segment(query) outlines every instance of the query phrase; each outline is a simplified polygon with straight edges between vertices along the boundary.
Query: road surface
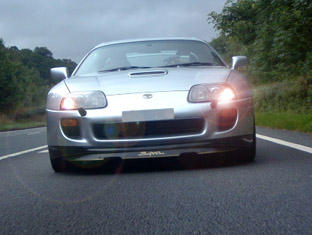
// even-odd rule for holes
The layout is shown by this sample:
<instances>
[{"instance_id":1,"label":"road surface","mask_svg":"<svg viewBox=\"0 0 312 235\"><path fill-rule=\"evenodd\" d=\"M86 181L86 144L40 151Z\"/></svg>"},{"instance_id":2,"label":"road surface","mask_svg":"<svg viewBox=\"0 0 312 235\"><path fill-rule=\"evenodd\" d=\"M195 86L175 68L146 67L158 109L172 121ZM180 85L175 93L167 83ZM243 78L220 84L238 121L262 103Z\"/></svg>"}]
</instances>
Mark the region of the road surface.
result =
<instances>
[{"instance_id":1,"label":"road surface","mask_svg":"<svg viewBox=\"0 0 312 235\"><path fill-rule=\"evenodd\" d=\"M46 128L38 128L26 130L0 133L0 234L301 234L312 234L312 151L312 135L293 132L273 130L265 128L257 128L257 156L255 162L249 163L224 161L219 155L210 155L206 160L185 158L153 160L131 160L115 166L111 171L97 170L74 171L67 173L54 173L50 165L46 144Z\"/></svg>"}]
</instances>

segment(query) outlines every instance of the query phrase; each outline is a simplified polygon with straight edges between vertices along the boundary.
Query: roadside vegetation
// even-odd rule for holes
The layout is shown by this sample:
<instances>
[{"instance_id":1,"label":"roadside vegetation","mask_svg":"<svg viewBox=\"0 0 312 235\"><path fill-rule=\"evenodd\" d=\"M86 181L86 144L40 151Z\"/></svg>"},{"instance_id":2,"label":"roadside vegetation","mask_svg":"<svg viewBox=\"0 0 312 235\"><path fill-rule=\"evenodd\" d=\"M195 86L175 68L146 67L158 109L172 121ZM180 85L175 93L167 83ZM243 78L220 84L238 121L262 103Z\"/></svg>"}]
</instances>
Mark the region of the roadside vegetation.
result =
<instances>
[{"instance_id":1,"label":"roadside vegetation","mask_svg":"<svg viewBox=\"0 0 312 235\"><path fill-rule=\"evenodd\" d=\"M25 49L20 50L14 46L9 48L5 46L4 41L0 38L0 131L5 130L26 128L45 125L45 109L44 109L47 93L50 87L54 85L53 81L50 78L50 68L53 67L64 66L68 67L72 72L76 65L73 61L67 59L59 60L54 59L51 51L50 51L45 47L37 47L33 50Z\"/></svg>"},{"instance_id":2,"label":"roadside vegetation","mask_svg":"<svg viewBox=\"0 0 312 235\"><path fill-rule=\"evenodd\" d=\"M21 129L32 128L37 127L41 127L46 125L45 115L44 114L40 115L36 115L32 114L30 117L26 117L21 119L17 119L17 120L11 118L6 115L2 115L4 114L0 115L0 131L5 131Z\"/></svg>"},{"instance_id":3,"label":"roadside vegetation","mask_svg":"<svg viewBox=\"0 0 312 235\"><path fill-rule=\"evenodd\" d=\"M269 127L312 132L312 40L310 31L312 27L312 2L307 0L228 0L221 13L211 12L208 16L208 23L213 24L215 28L219 32L219 36L211 41L212 45L229 63L233 55L244 55L248 56L250 60L250 64L244 72L249 77L254 90L254 97L256 113L256 124L262 126L269 126Z\"/></svg>"},{"instance_id":4,"label":"roadside vegetation","mask_svg":"<svg viewBox=\"0 0 312 235\"><path fill-rule=\"evenodd\" d=\"M307 132L311 132L312 128L312 111L311 111L307 113L298 113L282 111L270 112L258 112L256 111L255 115L257 126L259 122L262 126L264 126L279 129L285 129L295 131Z\"/></svg>"}]
</instances>

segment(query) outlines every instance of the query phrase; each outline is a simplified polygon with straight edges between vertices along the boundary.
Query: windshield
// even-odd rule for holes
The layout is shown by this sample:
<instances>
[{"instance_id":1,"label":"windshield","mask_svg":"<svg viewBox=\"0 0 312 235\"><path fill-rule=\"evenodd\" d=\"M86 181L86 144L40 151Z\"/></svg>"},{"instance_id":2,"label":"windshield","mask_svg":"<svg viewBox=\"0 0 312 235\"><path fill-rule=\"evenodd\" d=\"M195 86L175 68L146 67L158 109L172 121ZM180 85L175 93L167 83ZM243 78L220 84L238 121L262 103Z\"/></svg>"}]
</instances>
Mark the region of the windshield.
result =
<instances>
[{"instance_id":1,"label":"windshield","mask_svg":"<svg viewBox=\"0 0 312 235\"><path fill-rule=\"evenodd\" d=\"M148 41L125 43L110 45L101 47L94 50L90 53L80 66L75 75L79 76L96 73L110 72L118 70L126 70L130 69L163 67L186 66L225 66L222 61L209 46L202 42L191 40L161 40L157 41Z\"/></svg>"}]
</instances>

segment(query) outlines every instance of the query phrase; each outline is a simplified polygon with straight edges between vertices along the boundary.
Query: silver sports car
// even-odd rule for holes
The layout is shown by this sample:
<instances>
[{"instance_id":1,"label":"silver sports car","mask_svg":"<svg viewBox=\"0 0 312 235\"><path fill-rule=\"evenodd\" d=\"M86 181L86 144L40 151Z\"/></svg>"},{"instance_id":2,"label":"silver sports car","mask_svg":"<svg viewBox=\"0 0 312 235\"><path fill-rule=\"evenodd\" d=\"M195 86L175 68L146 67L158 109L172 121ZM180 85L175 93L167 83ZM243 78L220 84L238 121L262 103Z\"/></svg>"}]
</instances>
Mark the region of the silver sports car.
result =
<instances>
[{"instance_id":1,"label":"silver sports car","mask_svg":"<svg viewBox=\"0 0 312 235\"><path fill-rule=\"evenodd\" d=\"M48 145L52 168L57 172L64 171L74 162L97 162L112 158L130 159L135 158L155 158L188 155L204 155L210 153L234 151L247 160L254 160L256 147L254 114L251 91L246 78L235 69L248 64L248 59L243 56L234 56L231 68L225 62L209 44L202 40L191 38L158 38L104 43L97 46L84 57L70 77L65 67L51 69L51 77L59 81L48 93L46 110L47 114Z\"/></svg>"}]
</instances>

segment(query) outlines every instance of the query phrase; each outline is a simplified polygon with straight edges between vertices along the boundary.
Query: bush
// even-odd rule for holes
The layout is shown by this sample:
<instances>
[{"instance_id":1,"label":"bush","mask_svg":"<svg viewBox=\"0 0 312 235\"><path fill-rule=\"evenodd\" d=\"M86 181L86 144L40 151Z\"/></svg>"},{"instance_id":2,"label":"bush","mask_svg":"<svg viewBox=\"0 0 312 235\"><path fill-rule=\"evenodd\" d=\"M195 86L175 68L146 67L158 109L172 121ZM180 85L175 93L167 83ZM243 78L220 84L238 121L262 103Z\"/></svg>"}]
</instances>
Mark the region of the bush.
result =
<instances>
[{"instance_id":1,"label":"bush","mask_svg":"<svg viewBox=\"0 0 312 235\"><path fill-rule=\"evenodd\" d=\"M300 113L308 112L311 111L312 93L312 78L306 78L300 77L302 78L273 83L264 84L257 86L254 91L254 101L256 110L259 111L269 112L276 111L290 111Z\"/></svg>"}]
</instances>

